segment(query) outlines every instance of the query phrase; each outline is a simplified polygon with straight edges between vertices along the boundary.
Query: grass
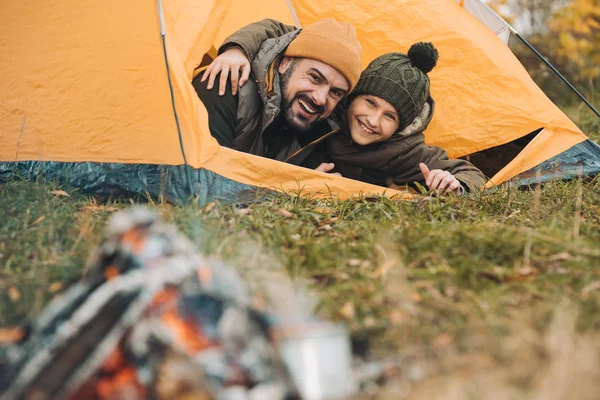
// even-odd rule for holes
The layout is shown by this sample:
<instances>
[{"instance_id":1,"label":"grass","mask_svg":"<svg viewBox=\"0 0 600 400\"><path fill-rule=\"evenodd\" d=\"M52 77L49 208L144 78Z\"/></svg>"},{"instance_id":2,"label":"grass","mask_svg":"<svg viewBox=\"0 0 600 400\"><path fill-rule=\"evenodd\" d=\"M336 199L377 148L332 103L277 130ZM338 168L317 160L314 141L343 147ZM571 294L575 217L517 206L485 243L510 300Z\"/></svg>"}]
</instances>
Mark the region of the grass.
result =
<instances>
[{"instance_id":1,"label":"grass","mask_svg":"<svg viewBox=\"0 0 600 400\"><path fill-rule=\"evenodd\" d=\"M204 254L216 256L239 268L252 282L255 269L285 270L317 296L315 312L322 317L346 322L366 357L400 361L397 373L378 398L495 398L554 398L565 391L579 390L580 398L592 398L598 387L598 356L600 332L600 181L589 181L556 182L533 190L501 189L496 192L465 197L425 198L415 202L397 201L377 197L338 201L318 201L294 195L277 195L262 203L241 207L216 203L200 209L192 202L186 205L148 204L195 241ZM34 317L49 299L85 273L85 260L99 240L109 215L130 205L130 201L97 202L93 199L48 181L30 182L14 181L0 186L0 312L0 323L10 324Z\"/></svg>"}]
</instances>

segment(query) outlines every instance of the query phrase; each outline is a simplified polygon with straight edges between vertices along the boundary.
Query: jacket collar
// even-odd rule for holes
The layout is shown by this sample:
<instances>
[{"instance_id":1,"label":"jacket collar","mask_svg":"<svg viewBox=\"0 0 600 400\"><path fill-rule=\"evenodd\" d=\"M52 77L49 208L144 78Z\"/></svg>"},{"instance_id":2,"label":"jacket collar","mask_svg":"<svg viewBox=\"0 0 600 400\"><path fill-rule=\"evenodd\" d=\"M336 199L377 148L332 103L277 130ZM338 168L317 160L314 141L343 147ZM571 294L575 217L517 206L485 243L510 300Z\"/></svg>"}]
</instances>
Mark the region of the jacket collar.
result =
<instances>
[{"instance_id":1,"label":"jacket collar","mask_svg":"<svg viewBox=\"0 0 600 400\"><path fill-rule=\"evenodd\" d=\"M430 122L433 116L434 104L433 99L429 96L423 107L423 108L419 114L411 124L406 127L402 130L394 133L394 135L398 135L404 137L412 135L416 133L422 132L426 129Z\"/></svg>"}]
</instances>

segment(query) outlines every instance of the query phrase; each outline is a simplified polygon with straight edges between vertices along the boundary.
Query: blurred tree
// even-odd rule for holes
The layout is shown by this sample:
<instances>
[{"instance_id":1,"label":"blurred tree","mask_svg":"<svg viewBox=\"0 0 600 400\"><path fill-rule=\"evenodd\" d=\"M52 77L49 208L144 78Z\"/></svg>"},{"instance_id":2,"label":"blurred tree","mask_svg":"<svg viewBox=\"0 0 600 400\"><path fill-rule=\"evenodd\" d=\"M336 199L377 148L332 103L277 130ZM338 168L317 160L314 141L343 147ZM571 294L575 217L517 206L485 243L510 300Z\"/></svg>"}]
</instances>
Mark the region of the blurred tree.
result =
<instances>
[{"instance_id":1,"label":"blurred tree","mask_svg":"<svg viewBox=\"0 0 600 400\"><path fill-rule=\"evenodd\" d=\"M590 97L591 103L598 103L600 99L596 94L595 88L600 78L600 0L483 0L524 36L557 68L574 84ZM514 39L511 43L511 48L529 72L532 77L554 101L563 104L580 102L565 85L557 79L549 69L527 48Z\"/></svg>"},{"instance_id":2,"label":"blurred tree","mask_svg":"<svg viewBox=\"0 0 600 400\"><path fill-rule=\"evenodd\" d=\"M509 23L516 27L522 34L527 35L544 33L548 32L548 28L547 23L551 16L554 10L564 5L569 0L483 0L487 4Z\"/></svg>"},{"instance_id":3,"label":"blurred tree","mask_svg":"<svg viewBox=\"0 0 600 400\"><path fill-rule=\"evenodd\" d=\"M587 81L593 91L595 81L600 77L600 0L574 0L564 7L554 12L548 24L552 33L552 38L556 45L556 53L562 63L567 65L579 78L580 83Z\"/></svg>"}]
</instances>

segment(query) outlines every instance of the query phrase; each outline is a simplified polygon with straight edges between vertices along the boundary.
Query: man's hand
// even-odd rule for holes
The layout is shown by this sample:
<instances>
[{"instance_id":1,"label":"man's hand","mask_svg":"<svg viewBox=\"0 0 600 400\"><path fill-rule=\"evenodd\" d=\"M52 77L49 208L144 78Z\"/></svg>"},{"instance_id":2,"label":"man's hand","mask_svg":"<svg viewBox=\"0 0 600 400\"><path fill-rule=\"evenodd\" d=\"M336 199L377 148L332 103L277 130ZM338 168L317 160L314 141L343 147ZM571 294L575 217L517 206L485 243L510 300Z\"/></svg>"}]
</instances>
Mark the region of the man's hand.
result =
<instances>
[{"instance_id":1,"label":"man's hand","mask_svg":"<svg viewBox=\"0 0 600 400\"><path fill-rule=\"evenodd\" d=\"M314 170L316 171L328 173L330 171L334 169L335 165L334 163L322 163ZM339 173L331 173L331 175L340 176L340 177L343 176Z\"/></svg>"},{"instance_id":2,"label":"man's hand","mask_svg":"<svg viewBox=\"0 0 600 400\"><path fill-rule=\"evenodd\" d=\"M426 184L430 190L436 190L442 193L456 192L461 193L461 185L459 181L449 172L437 169L430 171L426 164L420 162L419 167L425 179Z\"/></svg>"},{"instance_id":3,"label":"man's hand","mask_svg":"<svg viewBox=\"0 0 600 400\"><path fill-rule=\"evenodd\" d=\"M232 47L227 50L217 57L213 61L205 71L201 79L202 83L208 78L207 90L211 90L214 86L214 82L218 73L221 72L219 87L219 95L224 95L229 73L231 73L231 78L232 94L236 95L238 88L242 86L248 80L251 70L250 63L245 54L239 47Z\"/></svg>"}]
</instances>

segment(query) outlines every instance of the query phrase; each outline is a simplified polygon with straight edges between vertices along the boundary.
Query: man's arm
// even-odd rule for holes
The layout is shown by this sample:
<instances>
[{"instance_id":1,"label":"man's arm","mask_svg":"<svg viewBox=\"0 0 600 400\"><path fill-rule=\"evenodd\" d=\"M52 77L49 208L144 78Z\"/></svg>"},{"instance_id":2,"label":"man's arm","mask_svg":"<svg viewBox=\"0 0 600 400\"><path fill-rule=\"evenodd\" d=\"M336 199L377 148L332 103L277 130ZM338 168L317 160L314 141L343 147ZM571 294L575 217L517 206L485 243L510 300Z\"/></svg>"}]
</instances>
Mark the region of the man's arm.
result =
<instances>
[{"instance_id":1,"label":"man's arm","mask_svg":"<svg viewBox=\"0 0 600 400\"><path fill-rule=\"evenodd\" d=\"M210 132L212 136L216 138L219 144L226 147L233 148L233 144L236 132L238 101L238 97L231 94L231 85L228 80L227 85L227 89L223 95L219 95L216 90L208 90L206 87L206 82L201 82L201 75L197 75L192 83L199 97L208 111Z\"/></svg>"},{"instance_id":2,"label":"man's arm","mask_svg":"<svg viewBox=\"0 0 600 400\"><path fill-rule=\"evenodd\" d=\"M226 38L218 51L219 55L231 47L238 47L243 50L249 60L251 60L255 57L264 41L271 38L275 38L299 29L294 26L285 24L273 19L265 19L260 21L246 25Z\"/></svg>"},{"instance_id":3,"label":"man's arm","mask_svg":"<svg viewBox=\"0 0 600 400\"><path fill-rule=\"evenodd\" d=\"M219 87L219 94L225 93L226 81L231 74L232 94L236 94L239 87L243 86L249 78L251 70L250 62L255 57L264 41L268 39L279 37L287 33L298 30L295 26L287 25L272 19L265 19L246 26L235 32L226 39L219 49L218 53L218 57L214 59L202 75L202 81L208 80L207 89L212 89L216 80L217 73L221 72L220 78L217 82Z\"/></svg>"}]
</instances>

